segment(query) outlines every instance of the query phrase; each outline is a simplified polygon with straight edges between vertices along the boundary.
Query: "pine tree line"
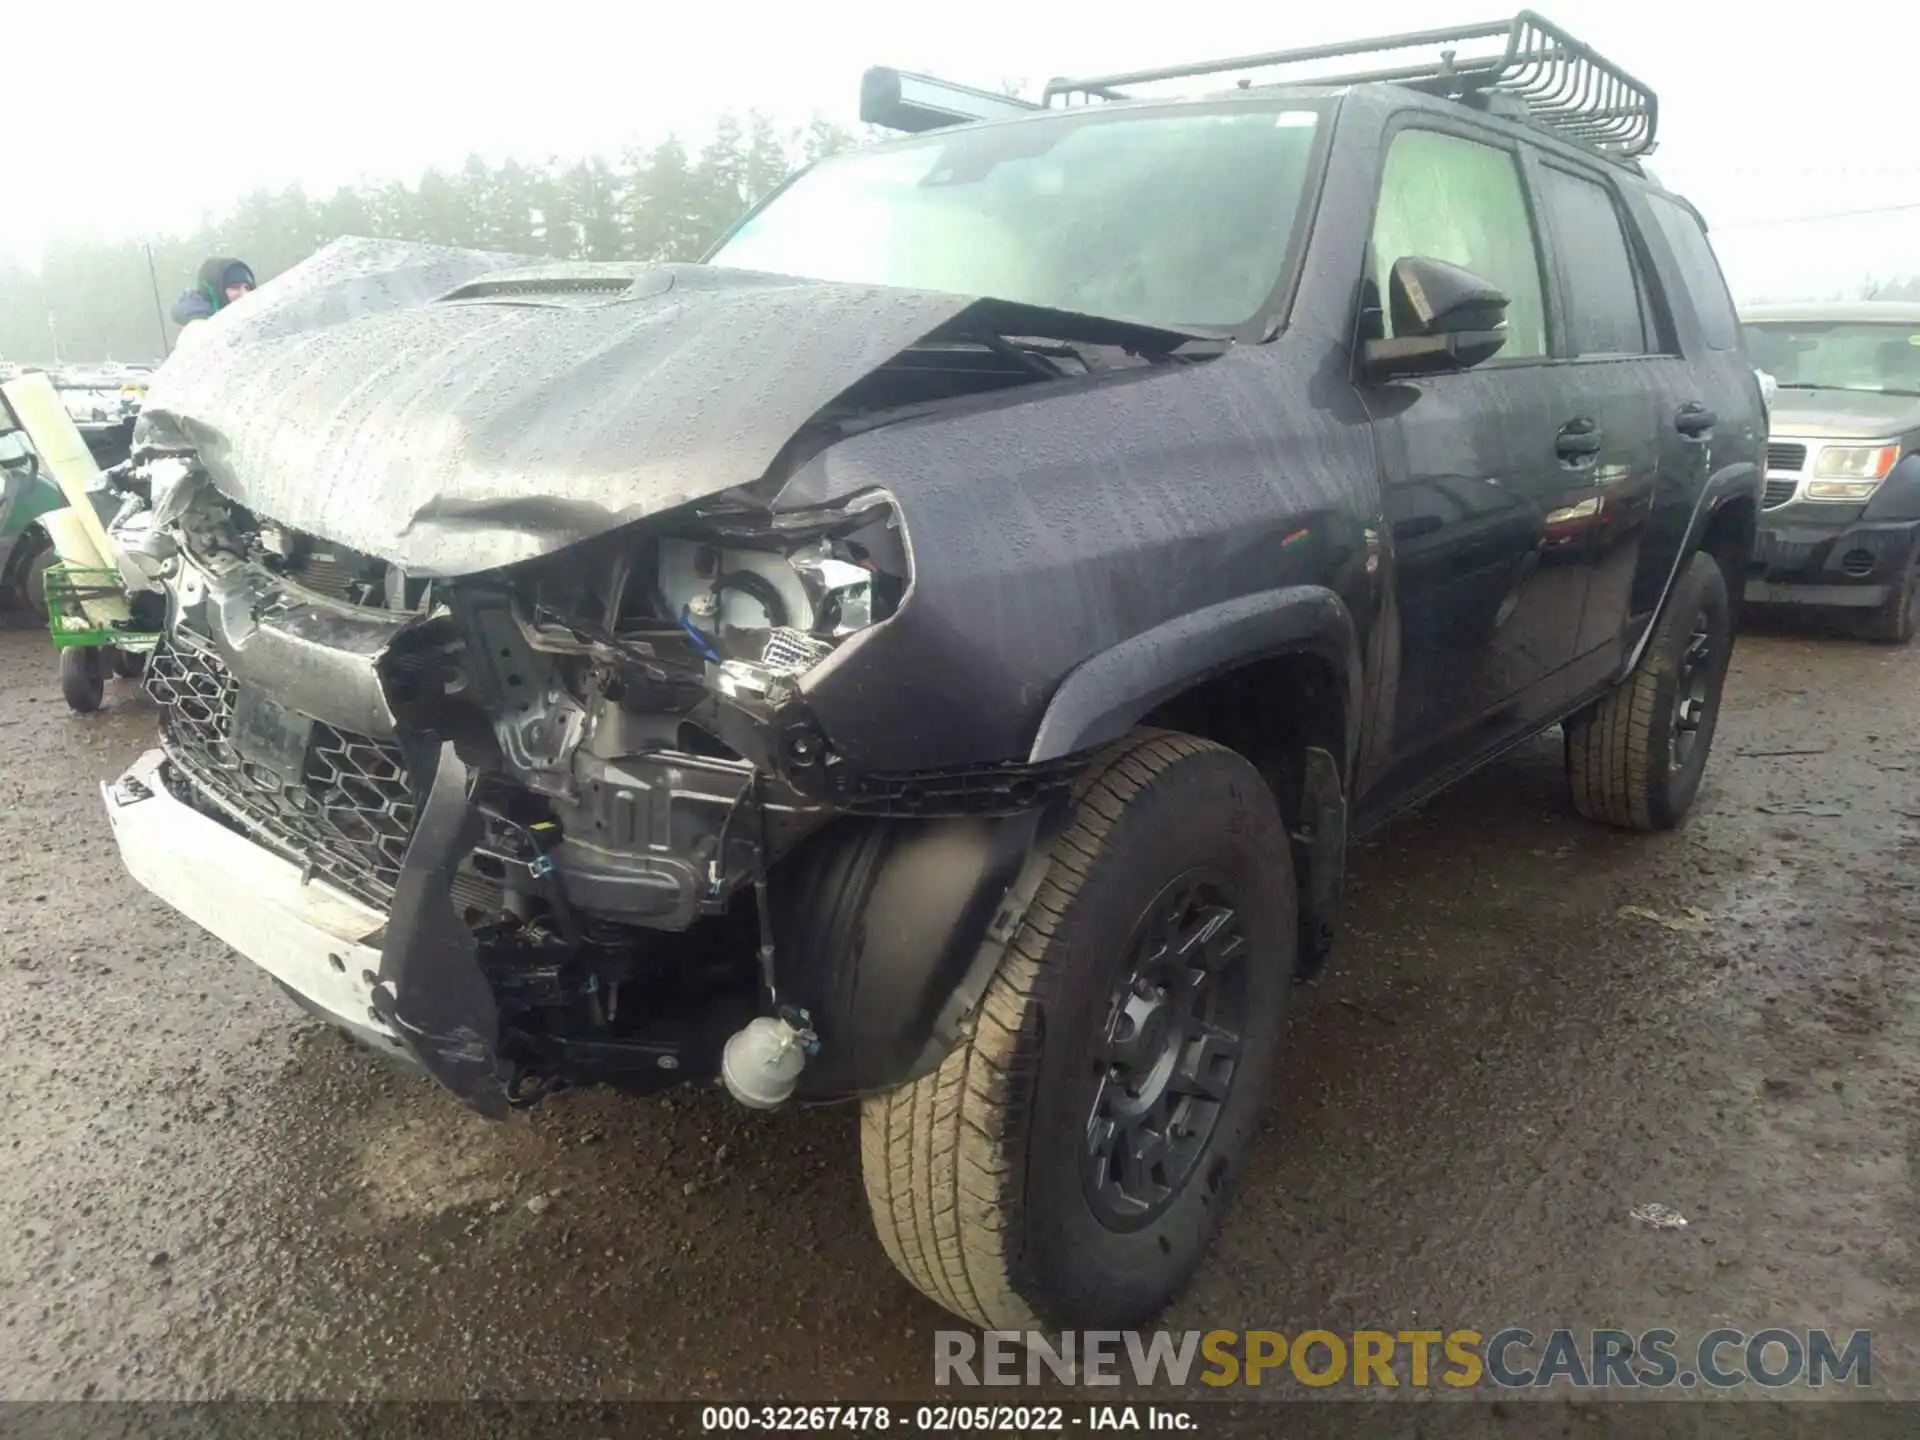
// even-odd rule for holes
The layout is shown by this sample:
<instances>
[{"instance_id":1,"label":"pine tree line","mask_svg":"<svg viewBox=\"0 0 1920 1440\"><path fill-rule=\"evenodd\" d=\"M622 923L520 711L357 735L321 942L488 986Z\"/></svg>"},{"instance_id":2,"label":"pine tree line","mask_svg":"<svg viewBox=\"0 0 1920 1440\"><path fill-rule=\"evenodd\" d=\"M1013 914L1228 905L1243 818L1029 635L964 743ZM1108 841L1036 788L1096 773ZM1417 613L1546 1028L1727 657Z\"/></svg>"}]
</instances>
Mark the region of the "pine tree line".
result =
<instances>
[{"instance_id":1,"label":"pine tree line","mask_svg":"<svg viewBox=\"0 0 1920 1440\"><path fill-rule=\"evenodd\" d=\"M195 233L151 239L74 237L51 243L37 269L0 258L0 358L32 363L159 359L161 345L147 245L163 306L190 285L201 261L216 253L244 258L263 282L343 235L361 235L573 259L691 260L698 257L741 214L801 164L855 142L859 136L821 119L801 129L782 129L761 114L723 116L706 143L690 149L677 135L621 155L533 165L512 161L492 166L475 156L456 172L428 171L413 185L391 182L346 187L317 200L299 186L247 194L226 216L205 222Z\"/></svg>"}]
</instances>

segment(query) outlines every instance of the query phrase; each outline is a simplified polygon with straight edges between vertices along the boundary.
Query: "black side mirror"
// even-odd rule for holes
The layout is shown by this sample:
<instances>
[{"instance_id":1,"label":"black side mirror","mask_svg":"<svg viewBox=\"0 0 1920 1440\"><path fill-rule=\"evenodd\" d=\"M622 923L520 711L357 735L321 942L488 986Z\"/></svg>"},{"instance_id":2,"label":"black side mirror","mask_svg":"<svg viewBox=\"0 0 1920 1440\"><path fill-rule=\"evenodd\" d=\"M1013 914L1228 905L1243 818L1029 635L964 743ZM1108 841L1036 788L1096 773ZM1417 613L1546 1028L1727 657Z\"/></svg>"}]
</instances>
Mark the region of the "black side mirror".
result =
<instances>
[{"instance_id":1,"label":"black side mirror","mask_svg":"<svg viewBox=\"0 0 1920 1440\"><path fill-rule=\"evenodd\" d=\"M1497 287L1459 266L1418 256L1397 258L1388 274L1388 309L1395 333L1392 339L1369 339L1364 344L1363 361L1368 378L1383 379L1462 370L1481 364L1499 351L1505 343L1507 298Z\"/></svg>"}]
</instances>

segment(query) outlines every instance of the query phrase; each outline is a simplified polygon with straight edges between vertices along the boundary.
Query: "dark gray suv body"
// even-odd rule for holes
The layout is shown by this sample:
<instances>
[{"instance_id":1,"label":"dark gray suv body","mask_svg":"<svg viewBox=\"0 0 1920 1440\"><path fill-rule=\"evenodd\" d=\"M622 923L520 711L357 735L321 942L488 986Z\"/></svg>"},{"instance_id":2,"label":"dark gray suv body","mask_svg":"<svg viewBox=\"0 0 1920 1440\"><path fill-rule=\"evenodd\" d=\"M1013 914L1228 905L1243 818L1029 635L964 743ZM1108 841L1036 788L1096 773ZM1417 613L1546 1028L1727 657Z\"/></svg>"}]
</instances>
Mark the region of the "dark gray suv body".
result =
<instances>
[{"instance_id":1,"label":"dark gray suv body","mask_svg":"<svg viewBox=\"0 0 1920 1440\"><path fill-rule=\"evenodd\" d=\"M105 794L126 862L143 883L266 967L305 1004L495 1115L565 1084L722 1081L744 1103L861 1099L864 1168L880 1240L905 1275L956 1312L990 1325L1129 1323L1155 1311L1199 1264L1254 1131L1289 989L1326 957L1348 839L1535 733L1562 725L1574 804L1592 818L1642 830L1679 824L1701 783L1734 634L1727 580L1744 572L1759 495L1761 396L1700 220L1631 158L1650 138L1652 97L1561 35L1611 99L1587 119L1531 102L1527 17L1488 70L1434 67L1422 83L1267 87L1196 100L1117 100L944 129L824 161L790 181L697 266L578 265L363 243L336 247L192 331L154 382L140 426L155 508L130 546L169 601L169 636L149 667L163 742Z\"/></svg>"}]
</instances>

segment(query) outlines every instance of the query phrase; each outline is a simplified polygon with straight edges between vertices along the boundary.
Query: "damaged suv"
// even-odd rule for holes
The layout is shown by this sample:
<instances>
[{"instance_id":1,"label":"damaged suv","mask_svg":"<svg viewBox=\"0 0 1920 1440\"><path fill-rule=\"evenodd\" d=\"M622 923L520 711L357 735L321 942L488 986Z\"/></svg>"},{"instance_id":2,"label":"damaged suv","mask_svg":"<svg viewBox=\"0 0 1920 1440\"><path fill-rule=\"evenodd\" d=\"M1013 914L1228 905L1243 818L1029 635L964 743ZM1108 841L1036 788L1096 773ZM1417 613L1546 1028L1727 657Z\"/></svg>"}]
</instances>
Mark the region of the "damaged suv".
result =
<instances>
[{"instance_id":1,"label":"damaged suv","mask_svg":"<svg viewBox=\"0 0 1920 1440\"><path fill-rule=\"evenodd\" d=\"M1744 572L1758 503L1761 399L1699 220L1643 172L1654 103L1628 76L1531 16L1407 41L1454 52L1376 81L1244 86L1210 98L1151 98L1139 85L1289 64L1294 54L1054 85L1039 106L874 71L866 113L919 133L816 163L753 212L699 265L568 264L365 241L340 242L188 334L151 386L137 439L152 506L118 527L123 566L166 595L167 633L148 669L162 743L103 793L126 866L142 884L269 971L305 1006L495 1117L569 1085L714 1082L748 1105L858 1099L866 1186L886 1253L927 1295L974 1322L1009 1328L1133 1324L1153 1315L1197 1268L1249 1152L1291 988L1327 956L1348 840L1531 735L1562 725L1575 806L1598 820L1650 830L1678 824L1700 785L1735 632L1728 583ZM1506 42L1482 62L1456 53L1479 36Z\"/></svg>"}]
</instances>

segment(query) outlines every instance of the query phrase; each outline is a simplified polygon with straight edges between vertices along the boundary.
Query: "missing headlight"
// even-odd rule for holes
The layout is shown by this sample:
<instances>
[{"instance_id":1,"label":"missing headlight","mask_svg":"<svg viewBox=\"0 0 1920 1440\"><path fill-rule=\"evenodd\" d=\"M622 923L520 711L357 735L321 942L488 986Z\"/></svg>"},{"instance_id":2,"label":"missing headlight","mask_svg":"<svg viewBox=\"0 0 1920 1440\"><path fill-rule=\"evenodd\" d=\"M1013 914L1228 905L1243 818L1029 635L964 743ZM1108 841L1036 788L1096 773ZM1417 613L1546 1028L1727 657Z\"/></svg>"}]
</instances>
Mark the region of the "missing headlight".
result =
<instances>
[{"instance_id":1,"label":"missing headlight","mask_svg":"<svg viewBox=\"0 0 1920 1440\"><path fill-rule=\"evenodd\" d=\"M674 623L687 633L713 669L715 688L739 698L758 696L820 664L840 642L890 618L904 597L909 578L908 550L895 513L889 504L870 502L860 508L823 515L767 517L758 525L741 516L715 517L708 533L663 534L657 538L652 558L652 620Z\"/></svg>"},{"instance_id":2,"label":"missing headlight","mask_svg":"<svg viewBox=\"0 0 1920 1440\"><path fill-rule=\"evenodd\" d=\"M870 494L829 510L778 513L735 509L683 512L628 531L596 552L540 569L521 630L537 651L590 656L623 672L645 672L653 681L692 680L714 693L755 707L774 699L848 640L890 619L905 599L912 573L908 544L890 498Z\"/></svg>"}]
</instances>

